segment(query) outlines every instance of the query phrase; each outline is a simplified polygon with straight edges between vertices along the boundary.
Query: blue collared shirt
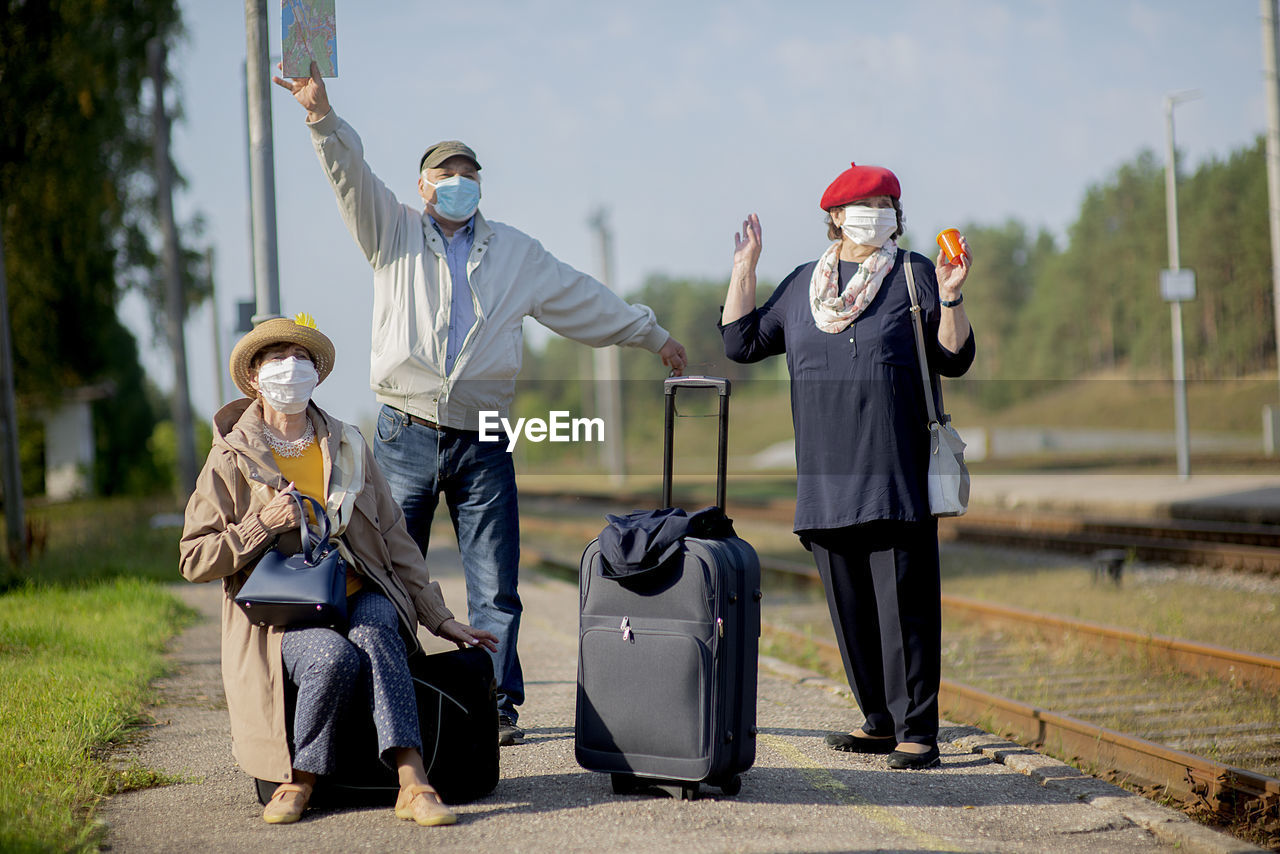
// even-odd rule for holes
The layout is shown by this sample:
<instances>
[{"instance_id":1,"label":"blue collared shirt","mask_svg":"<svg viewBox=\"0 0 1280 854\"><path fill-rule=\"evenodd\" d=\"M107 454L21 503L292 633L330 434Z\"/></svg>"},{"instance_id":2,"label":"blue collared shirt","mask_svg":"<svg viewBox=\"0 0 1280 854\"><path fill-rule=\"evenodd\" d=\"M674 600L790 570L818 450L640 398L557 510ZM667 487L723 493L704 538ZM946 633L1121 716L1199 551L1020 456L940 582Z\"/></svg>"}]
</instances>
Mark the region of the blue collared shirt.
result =
<instances>
[{"instance_id":1,"label":"blue collared shirt","mask_svg":"<svg viewBox=\"0 0 1280 854\"><path fill-rule=\"evenodd\" d=\"M450 239L431 216L431 222L446 244L446 260L452 282L452 295L444 372L446 376L452 373L454 362L468 334L476 323L477 318L467 277L467 261L474 242L474 215L465 225L456 231Z\"/></svg>"}]
</instances>

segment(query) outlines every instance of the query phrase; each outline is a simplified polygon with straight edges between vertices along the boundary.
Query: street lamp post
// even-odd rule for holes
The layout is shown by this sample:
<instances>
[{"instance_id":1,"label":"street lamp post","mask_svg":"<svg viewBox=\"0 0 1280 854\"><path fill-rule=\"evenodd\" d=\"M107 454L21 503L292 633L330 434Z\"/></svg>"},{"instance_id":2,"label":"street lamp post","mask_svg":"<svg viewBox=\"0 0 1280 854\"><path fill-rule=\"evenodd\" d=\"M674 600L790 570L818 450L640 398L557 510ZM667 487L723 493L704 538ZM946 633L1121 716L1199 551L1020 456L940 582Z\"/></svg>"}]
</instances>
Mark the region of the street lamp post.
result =
<instances>
[{"instance_id":1,"label":"street lamp post","mask_svg":"<svg viewBox=\"0 0 1280 854\"><path fill-rule=\"evenodd\" d=\"M613 487L621 487L625 482L625 448L622 409L622 388L619 352L616 346L593 349L596 396L596 403L606 421L605 440L601 447L601 461L607 470ZM609 227L607 209L601 208L591 214L587 224L598 233L600 244L601 266L601 283L613 290L612 271L612 235Z\"/></svg>"},{"instance_id":2,"label":"street lamp post","mask_svg":"<svg viewBox=\"0 0 1280 854\"><path fill-rule=\"evenodd\" d=\"M1276 0L1260 0L1262 24L1266 111L1267 118L1266 151L1271 258L1272 296L1277 353L1280 358L1280 74L1277 67L1277 42L1280 38L1277 28L1278 11ZM1267 453L1274 456L1280 453L1280 410L1266 405L1264 409L1264 439Z\"/></svg>"},{"instance_id":3,"label":"street lamp post","mask_svg":"<svg viewBox=\"0 0 1280 854\"><path fill-rule=\"evenodd\" d=\"M1178 476L1182 480L1190 479L1189 438L1181 303L1188 296L1165 294L1170 303L1171 318L1175 409L1175 438ZM1167 136L1166 177L1166 207L1169 272L1175 276L1180 271L1176 184L1176 159L1173 110L1176 104L1200 97L1199 91L1190 90L1170 94L1165 97L1165 112Z\"/></svg>"},{"instance_id":4,"label":"street lamp post","mask_svg":"<svg viewBox=\"0 0 1280 854\"><path fill-rule=\"evenodd\" d=\"M250 143L251 219L254 230L252 248L255 265L256 312L254 323L279 315L280 311L273 143L270 102L271 72L269 65L267 0L245 0L246 32L246 66L249 139Z\"/></svg>"}]
</instances>

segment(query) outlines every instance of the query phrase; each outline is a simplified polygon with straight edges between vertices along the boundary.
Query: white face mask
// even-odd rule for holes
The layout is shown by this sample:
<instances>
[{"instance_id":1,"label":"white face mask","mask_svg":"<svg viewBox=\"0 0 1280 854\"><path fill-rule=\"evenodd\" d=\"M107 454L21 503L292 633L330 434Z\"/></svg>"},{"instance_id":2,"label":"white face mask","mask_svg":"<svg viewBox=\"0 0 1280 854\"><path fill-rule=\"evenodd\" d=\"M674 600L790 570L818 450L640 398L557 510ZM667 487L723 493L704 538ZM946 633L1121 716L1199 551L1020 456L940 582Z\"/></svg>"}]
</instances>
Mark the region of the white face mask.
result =
<instances>
[{"instance_id":1,"label":"white face mask","mask_svg":"<svg viewBox=\"0 0 1280 854\"><path fill-rule=\"evenodd\" d=\"M259 389L266 403L282 414L296 414L305 410L318 381L318 373L310 360L292 356L282 360L268 361L260 367L258 377Z\"/></svg>"},{"instance_id":2,"label":"white face mask","mask_svg":"<svg viewBox=\"0 0 1280 854\"><path fill-rule=\"evenodd\" d=\"M841 231L855 244L881 247L898 228L897 215L894 208L875 208L858 205L848 205L843 208L845 215Z\"/></svg>"}]
</instances>

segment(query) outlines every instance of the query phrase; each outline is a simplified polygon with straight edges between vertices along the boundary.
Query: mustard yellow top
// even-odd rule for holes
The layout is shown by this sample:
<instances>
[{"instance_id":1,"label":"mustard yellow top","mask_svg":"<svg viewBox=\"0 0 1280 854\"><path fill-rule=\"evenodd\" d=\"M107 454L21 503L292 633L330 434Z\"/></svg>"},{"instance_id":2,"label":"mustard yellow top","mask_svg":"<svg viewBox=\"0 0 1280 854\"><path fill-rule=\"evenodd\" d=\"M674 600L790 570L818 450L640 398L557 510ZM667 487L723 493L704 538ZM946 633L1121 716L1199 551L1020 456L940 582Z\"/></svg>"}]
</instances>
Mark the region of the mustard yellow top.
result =
<instances>
[{"instance_id":1,"label":"mustard yellow top","mask_svg":"<svg viewBox=\"0 0 1280 854\"><path fill-rule=\"evenodd\" d=\"M318 440L311 443L299 457L282 457L273 450L272 455L279 469L286 481L292 482L299 492L314 499L324 506L326 495L326 491L323 474L323 460ZM351 596L361 588L361 581L353 566L347 565L347 596ZM314 521L312 508L307 505L308 516Z\"/></svg>"},{"instance_id":2,"label":"mustard yellow top","mask_svg":"<svg viewBox=\"0 0 1280 854\"><path fill-rule=\"evenodd\" d=\"M282 457L273 450L273 457L285 480L293 483L299 492L314 499L323 505L326 497L326 491L323 475L323 460L318 442L312 442L299 457Z\"/></svg>"}]
</instances>

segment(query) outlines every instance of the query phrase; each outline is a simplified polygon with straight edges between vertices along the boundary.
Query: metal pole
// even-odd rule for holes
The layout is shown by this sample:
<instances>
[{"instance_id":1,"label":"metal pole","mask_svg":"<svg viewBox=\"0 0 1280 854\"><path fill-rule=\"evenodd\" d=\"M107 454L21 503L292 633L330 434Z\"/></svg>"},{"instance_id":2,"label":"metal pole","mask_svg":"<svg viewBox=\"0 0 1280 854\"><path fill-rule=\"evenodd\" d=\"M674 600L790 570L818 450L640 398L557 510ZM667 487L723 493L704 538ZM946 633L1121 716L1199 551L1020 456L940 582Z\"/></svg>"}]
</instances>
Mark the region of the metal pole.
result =
<instances>
[{"instance_id":1,"label":"metal pole","mask_svg":"<svg viewBox=\"0 0 1280 854\"><path fill-rule=\"evenodd\" d=\"M248 65L247 60L242 65L242 72L244 88L243 92L244 124L245 130L246 182L246 223L248 230L248 242L250 266L249 282L256 300L258 289L256 241L256 224L254 219L253 160L253 151L250 130L250 116L248 92Z\"/></svg>"},{"instance_id":2,"label":"metal pole","mask_svg":"<svg viewBox=\"0 0 1280 854\"><path fill-rule=\"evenodd\" d=\"M1280 73L1277 56L1278 26L1280 16L1277 12L1277 0L1261 0L1266 109L1267 117L1266 153L1272 269L1273 302L1278 370L1280 379ZM1278 426L1274 420L1270 426L1274 432Z\"/></svg>"},{"instance_id":3,"label":"metal pole","mask_svg":"<svg viewBox=\"0 0 1280 854\"><path fill-rule=\"evenodd\" d=\"M1178 477L1183 480L1190 479L1189 438L1181 302L1173 299L1170 304L1172 333L1174 394L1175 400L1175 437ZM1172 94L1165 98L1165 110L1167 137L1166 178L1166 209L1168 240L1169 269L1175 271L1180 270L1176 188L1176 170L1173 111L1175 104L1196 96L1188 94Z\"/></svg>"},{"instance_id":4,"label":"metal pole","mask_svg":"<svg viewBox=\"0 0 1280 854\"><path fill-rule=\"evenodd\" d=\"M184 502L194 488L197 474L194 446L194 432L190 407L185 339L186 304L179 266L179 251L172 199L172 171L169 156L169 124L165 104L166 49L161 35L148 41L148 58L154 91L153 124L157 206L163 240L162 251L166 301L165 325L174 371L174 385L171 397L171 411L175 429L178 497Z\"/></svg>"},{"instance_id":5,"label":"metal pole","mask_svg":"<svg viewBox=\"0 0 1280 854\"><path fill-rule=\"evenodd\" d=\"M10 556L16 565L24 565L27 561L23 494L19 452L16 401L4 250L3 205L0 201L0 459L3 463L2 468L7 543Z\"/></svg>"},{"instance_id":6,"label":"metal pole","mask_svg":"<svg viewBox=\"0 0 1280 854\"><path fill-rule=\"evenodd\" d=\"M228 366L223 363L223 358L220 317L214 268L215 249L209 246L206 253L206 261L209 279L209 297L211 309L211 316L214 358L214 377L216 398L214 408L215 413L226 402L224 384L224 377L228 372Z\"/></svg>"},{"instance_id":7,"label":"metal pole","mask_svg":"<svg viewBox=\"0 0 1280 854\"><path fill-rule=\"evenodd\" d=\"M619 354L616 345L594 349L594 363L598 392L596 398L606 425L607 437L601 448L601 460L610 475L613 485L621 486L625 478L625 463L620 366ZM601 259L602 283L612 290L611 237L607 219L607 211L601 208L590 216L589 224L598 234Z\"/></svg>"},{"instance_id":8,"label":"metal pole","mask_svg":"<svg viewBox=\"0 0 1280 854\"><path fill-rule=\"evenodd\" d=\"M1176 464L1179 478L1185 480L1190 479L1188 409L1185 374L1183 329L1181 301L1172 301L1170 307L1171 315L1175 409Z\"/></svg>"},{"instance_id":9,"label":"metal pole","mask_svg":"<svg viewBox=\"0 0 1280 854\"><path fill-rule=\"evenodd\" d=\"M280 314L280 306L277 249L277 233L270 100L270 78L266 0L245 0L246 32L246 62L250 150L250 173L253 210L256 308L255 325L263 319Z\"/></svg>"}]
</instances>

